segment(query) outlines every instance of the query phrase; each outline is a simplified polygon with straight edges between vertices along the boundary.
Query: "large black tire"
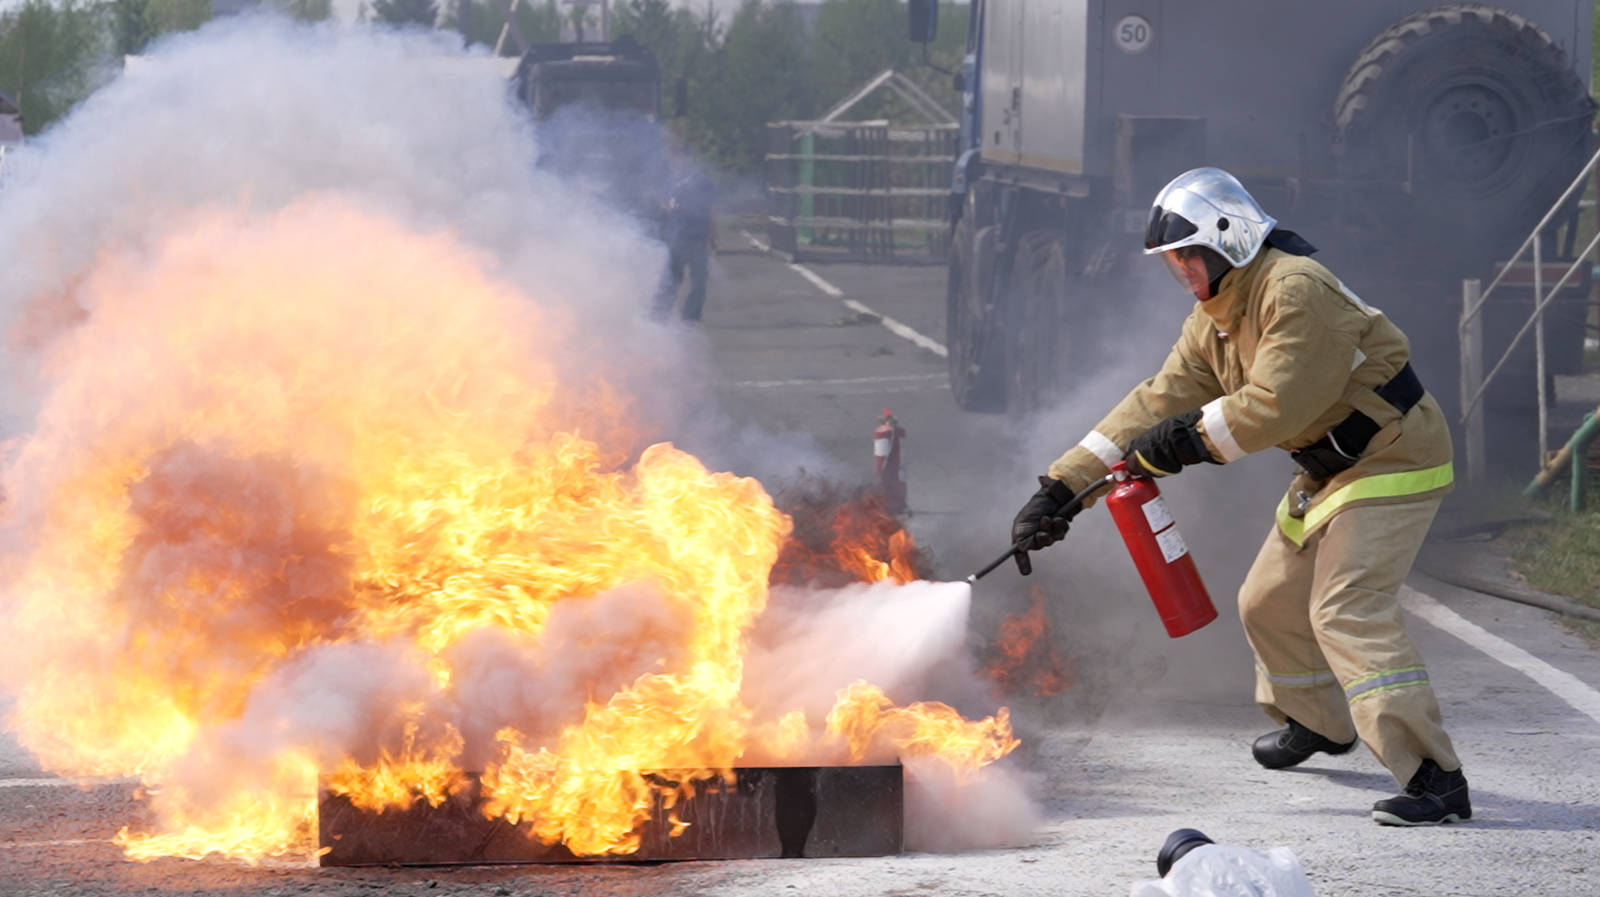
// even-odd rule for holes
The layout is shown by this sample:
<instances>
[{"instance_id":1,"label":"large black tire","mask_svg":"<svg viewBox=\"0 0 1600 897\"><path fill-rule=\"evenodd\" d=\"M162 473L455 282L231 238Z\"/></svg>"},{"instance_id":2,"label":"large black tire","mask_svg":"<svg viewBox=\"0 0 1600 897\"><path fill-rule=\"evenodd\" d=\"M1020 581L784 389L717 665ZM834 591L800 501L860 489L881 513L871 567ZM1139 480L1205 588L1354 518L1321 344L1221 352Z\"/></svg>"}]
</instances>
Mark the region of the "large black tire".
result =
<instances>
[{"instance_id":1,"label":"large black tire","mask_svg":"<svg viewBox=\"0 0 1600 897\"><path fill-rule=\"evenodd\" d=\"M994 227L975 229L972 225L973 214L962 217L953 230L948 264L946 340L951 391L958 405L968 411L992 413L1004 411L1006 403L1004 341L1005 326L995 302L992 288Z\"/></svg>"},{"instance_id":2,"label":"large black tire","mask_svg":"<svg viewBox=\"0 0 1600 897\"><path fill-rule=\"evenodd\" d=\"M1585 158L1594 106L1559 46L1540 28L1517 15L1484 4L1460 3L1434 7L1398 21L1368 44L1349 71L1335 101L1336 146L1341 177L1408 185L1415 197L1410 220L1393 220L1411 241L1432 232L1459 245L1463 256L1500 250L1509 237L1513 250L1570 182Z\"/></svg>"},{"instance_id":3,"label":"large black tire","mask_svg":"<svg viewBox=\"0 0 1600 897\"><path fill-rule=\"evenodd\" d=\"M1484 4L1460 3L1434 7L1400 20L1377 36L1352 64L1334 104L1339 176L1366 185L1364 198L1348 211L1361 250L1354 254L1369 270L1348 269L1352 283L1372 285L1369 293L1408 334L1422 379L1456 417L1459 348L1456 331L1462 277L1492 277L1491 264L1508 259L1576 176L1588 156L1594 104L1560 47L1540 28L1518 15ZM1492 387L1486 402L1507 445L1490 448L1490 468L1495 475L1522 476L1534 455L1536 387L1531 345L1525 345ZM1528 314L1509 289L1501 288L1485 313L1485 348L1493 361ZM1584 331L1582 325L1550 333L1551 358L1578 357Z\"/></svg>"},{"instance_id":4,"label":"large black tire","mask_svg":"<svg viewBox=\"0 0 1600 897\"><path fill-rule=\"evenodd\" d=\"M1064 307L1067 278L1067 233L1057 229L1042 229L1026 233L1018 244L1011 277L1012 295L1008 310L1006 399L1008 410L1015 413L1031 412L1050 406L1057 394L1067 349L1064 330Z\"/></svg>"}]
</instances>

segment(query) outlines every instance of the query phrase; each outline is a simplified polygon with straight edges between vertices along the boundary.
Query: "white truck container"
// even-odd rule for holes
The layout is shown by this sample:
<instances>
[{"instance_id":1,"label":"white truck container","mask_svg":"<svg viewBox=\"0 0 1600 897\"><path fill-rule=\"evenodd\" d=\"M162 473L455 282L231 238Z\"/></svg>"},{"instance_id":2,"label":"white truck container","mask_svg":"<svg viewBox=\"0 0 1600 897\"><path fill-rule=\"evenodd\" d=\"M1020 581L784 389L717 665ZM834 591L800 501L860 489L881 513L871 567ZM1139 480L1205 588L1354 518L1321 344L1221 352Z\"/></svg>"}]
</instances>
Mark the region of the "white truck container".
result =
<instances>
[{"instance_id":1,"label":"white truck container","mask_svg":"<svg viewBox=\"0 0 1600 897\"><path fill-rule=\"evenodd\" d=\"M1493 262L1508 258L1579 171L1591 151L1594 108L1588 89L1593 0L1505 0L1496 6L1377 0L972 0L963 72L962 149L952 188L948 342L953 393L970 410L1026 410L1052 402L1109 355L1099 332L1138 259L1144 219L1158 188L1182 171L1208 164L1232 171L1280 222L1322 248L1317 258L1408 331L1425 385L1453 409L1456 384L1456 327L1463 277L1493 277ZM1552 325L1552 372L1571 373L1581 361L1587 280L1556 305L1572 326ZM1518 420L1534 403L1530 357L1526 370L1490 392L1489 411ZM1578 208L1574 199L1545 248L1546 263L1571 256ZM1522 322L1509 291L1489 322L1491 358L1504 321ZM912 0L914 24L937 0Z\"/></svg>"}]
</instances>

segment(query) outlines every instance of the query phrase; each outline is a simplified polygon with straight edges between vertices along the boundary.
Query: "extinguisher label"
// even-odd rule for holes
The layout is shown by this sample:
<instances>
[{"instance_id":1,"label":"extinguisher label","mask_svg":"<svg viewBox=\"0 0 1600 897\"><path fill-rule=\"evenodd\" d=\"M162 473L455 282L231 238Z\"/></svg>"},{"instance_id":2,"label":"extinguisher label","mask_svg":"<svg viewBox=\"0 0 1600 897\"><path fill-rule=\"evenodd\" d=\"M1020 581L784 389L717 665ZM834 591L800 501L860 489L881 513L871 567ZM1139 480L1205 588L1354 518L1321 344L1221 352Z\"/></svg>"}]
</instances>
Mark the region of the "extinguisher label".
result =
<instances>
[{"instance_id":1,"label":"extinguisher label","mask_svg":"<svg viewBox=\"0 0 1600 897\"><path fill-rule=\"evenodd\" d=\"M886 457L890 454L891 444L891 439L887 438L874 438L874 453L875 457Z\"/></svg>"},{"instance_id":2,"label":"extinguisher label","mask_svg":"<svg viewBox=\"0 0 1600 897\"><path fill-rule=\"evenodd\" d=\"M1166 562L1170 564L1188 553L1187 548L1178 530L1174 527L1155 535L1156 540Z\"/></svg>"},{"instance_id":3,"label":"extinguisher label","mask_svg":"<svg viewBox=\"0 0 1600 897\"><path fill-rule=\"evenodd\" d=\"M1141 506L1152 532L1158 532L1174 524L1174 520L1164 500L1159 496Z\"/></svg>"}]
</instances>

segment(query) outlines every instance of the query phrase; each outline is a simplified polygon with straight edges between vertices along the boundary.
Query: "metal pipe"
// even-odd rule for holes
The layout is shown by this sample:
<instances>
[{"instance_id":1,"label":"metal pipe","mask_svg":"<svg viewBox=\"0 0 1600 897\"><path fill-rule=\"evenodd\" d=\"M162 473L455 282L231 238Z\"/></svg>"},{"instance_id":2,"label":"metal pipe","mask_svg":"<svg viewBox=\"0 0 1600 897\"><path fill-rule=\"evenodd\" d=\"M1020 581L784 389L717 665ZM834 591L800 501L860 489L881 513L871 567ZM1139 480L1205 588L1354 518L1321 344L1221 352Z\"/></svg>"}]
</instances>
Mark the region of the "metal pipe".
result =
<instances>
[{"instance_id":1,"label":"metal pipe","mask_svg":"<svg viewBox=\"0 0 1600 897\"><path fill-rule=\"evenodd\" d=\"M1531 499L1550 487L1559 477L1563 470L1569 468L1574 462L1575 454L1580 457L1587 452L1588 447L1600 433L1600 407L1595 412L1591 412L1585 416L1580 426L1547 465L1544 465L1536 476L1522 492L1524 499Z\"/></svg>"},{"instance_id":2,"label":"metal pipe","mask_svg":"<svg viewBox=\"0 0 1600 897\"><path fill-rule=\"evenodd\" d=\"M1590 412L1569 441L1571 461L1571 483L1569 495L1569 509L1575 513L1584 510L1587 496L1587 458L1589 446L1600 432L1600 417Z\"/></svg>"}]
</instances>

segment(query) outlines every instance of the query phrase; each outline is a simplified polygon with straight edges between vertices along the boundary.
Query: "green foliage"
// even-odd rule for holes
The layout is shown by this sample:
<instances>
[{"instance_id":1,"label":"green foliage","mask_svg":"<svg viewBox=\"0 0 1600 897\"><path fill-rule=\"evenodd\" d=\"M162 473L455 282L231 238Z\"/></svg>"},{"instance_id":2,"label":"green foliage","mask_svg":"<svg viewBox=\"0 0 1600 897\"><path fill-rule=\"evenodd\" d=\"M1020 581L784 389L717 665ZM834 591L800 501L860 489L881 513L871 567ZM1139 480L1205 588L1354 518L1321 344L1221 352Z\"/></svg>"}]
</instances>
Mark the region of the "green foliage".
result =
<instances>
[{"instance_id":1,"label":"green foliage","mask_svg":"<svg viewBox=\"0 0 1600 897\"><path fill-rule=\"evenodd\" d=\"M292 17L298 20L310 22L324 21L332 17L332 0L287 0L285 7L286 12Z\"/></svg>"},{"instance_id":2,"label":"green foliage","mask_svg":"<svg viewBox=\"0 0 1600 897\"><path fill-rule=\"evenodd\" d=\"M18 101L26 134L36 134L64 115L109 76L108 57L114 48L110 40L112 29L103 8L73 0L26 0L0 14L0 85Z\"/></svg>"},{"instance_id":3,"label":"green foliage","mask_svg":"<svg viewBox=\"0 0 1600 897\"><path fill-rule=\"evenodd\" d=\"M114 45L118 55L134 55L142 53L147 44L156 36L149 8L151 0L110 0L110 8L114 26Z\"/></svg>"},{"instance_id":4,"label":"green foliage","mask_svg":"<svg viewBox=\"0 0 1600 897\"><path fill-rule=\"evenodd\" d=\"M704 15L698 16L688 8L675 7L669 0L629 0L617 5L612 12L612 29L615 36L629 35L651 51L661 65L662 73L664 113L670 119L683 119L695 104L692 98L703 90L715 64L715 52L721 42L715 7L708 7Z\"/></svg>"},{"instance_id":5,"label":"green foliage","mask_svg":"<svg viewBox=\"0 0 1600 897\"><path fill-rule=\"evenodd\" d=\"M521 50L514 38L508 34L503 42L499 40L506 21L505 4L499 0L455 0L441 26L461 33L466 45L478 44L492 48L499 44L501 56L521 56ZM530 44L556 42L561 39L561 24L562 14L555 0L525 0L516 6L516 24L522 35Z\"/></svg>"},{"instance_id":6,"label":"green foliage","mask_svg":"<svg viewBox=\"0 0 1600 897\"><path fill-rule=\"evenodd\" d=\"M745 0L731 20L724 39L715 56L710 77L702 83L701 101L690 104L687 131L698 148L724 167L749 173L758 169L765 154L767 122L808 117L814 110L815 89L811 81L805 28L801 10L792 2L763 3L759 0Z\"/></svg>"},{"instance_id":7,"label":"green foliage","mask_svg":"<svg viewBox=\"0 0 1600 897\"><path fill-rule=\"evenodd\" d=\"M950 111L958 104L948 76L922 63L921 49L907 40L904 0L828 0L819 8L804 9L791 0L742 0L730 20L723 20L715 4L683 4L670 0L613 0L612 35L631 35L655 54L662 67L664 112L682 138L719 165L741 172L757 172L765 155L766 123L817 115L877 72L892 66L919 83ZM27 132L36 134L114 74L120 56L142 53L164 33L197 28L210 18L210 0L23 0L0 14L0 85L19 99ZM506 22L506 0L452 0L441 23L438 0L373 0L362 4L362 18L390 24L440 25L462 33L464 43L495 46ZM564 19L575 11L554 0L524 0L516 5L516 26L529 44L561 41ZM947 70L959 64L964 41L967 7L948 2L941 5L940 38L930 49L930 62ZM917 119L895 96L883 91L858 107L849 118ZM331 17L333 0L276 0L276 4L296 18L315 21ZM500 47L504 56L520 55L519 43L508 35ZM596 37L590 22L585 37Z\"/></svg>"},{"instance_id":8,"label":"green foliage","mask_svg":"<svg viewBox=\"0 0 1600 897\"><path fill-rule=\"evenodd\" d=\"M613 11L614 32L631 34L654 52L662 63L665 109L679 131L695 149L726 168L747 173L759 171L766 148L765 126L769 122L817 116L882 69L893 67L914 80L953 114L960 103L949 76L922 63L921 48L908 41L906 9L902 0L829 0L815 11L815 23L808 23L804 9L787 0L743 0L725 29L716 18L714 6L699 16L664 0L628 0ZM928 53L930 63L954 71L964 51L967 7L947 2L941 6L940 34ZM848 118L887 118L898 121L921 120L893 94L881 91L854 109Z\"/></svg>"},{"instance_id":9,"label":"green foliage","mask_svg":"<svg viewBox=\"0 0 1600 897\"><path fill-rule=\"evenodd\" d=\"M1551 522L1517 528L1505 537L1511 545L1514 569L1533 587L1542 591L1570 596L1593 606L1600 606L1600 515L1560 513Z\"/></svg>"},{"instance_id":10,"label":"green foliage","mask_svg":"<svg viewBox=\"0 0 1600 897\"><path fill-rule=\"evenodd\" d=\"M406 25L420 25L433 28L439 17L439 9L436 0L374 0L372 7L373 20L380 23L399 26Z\"/></svg>"},{"instance_id":11,"label":"green foliage","mask_svg":"<svg viewBox=\"0 0 1600 897\"><path fill-rule=\"evenodd\" d=\"M210 0L148 0L147 15L154 37L174 32L195 30L212 18Z\"/></svg>"},{"instance_id":12,"label":"green foliage","mask_svg":"<svg viewBox=\"0 0 1600 897\"><path fill-rule=\"evenodd\" d=\"M816 87L819 112L833 105L865 81L886 69L905 70L914 46L907 38L907 12L900 0L826 0L818 11L811 53L812 76ZM886 117L894 97L888 91L881 91L854 107L849 117L853 119L870 119Z\"/></svg>"}]
</instances>

